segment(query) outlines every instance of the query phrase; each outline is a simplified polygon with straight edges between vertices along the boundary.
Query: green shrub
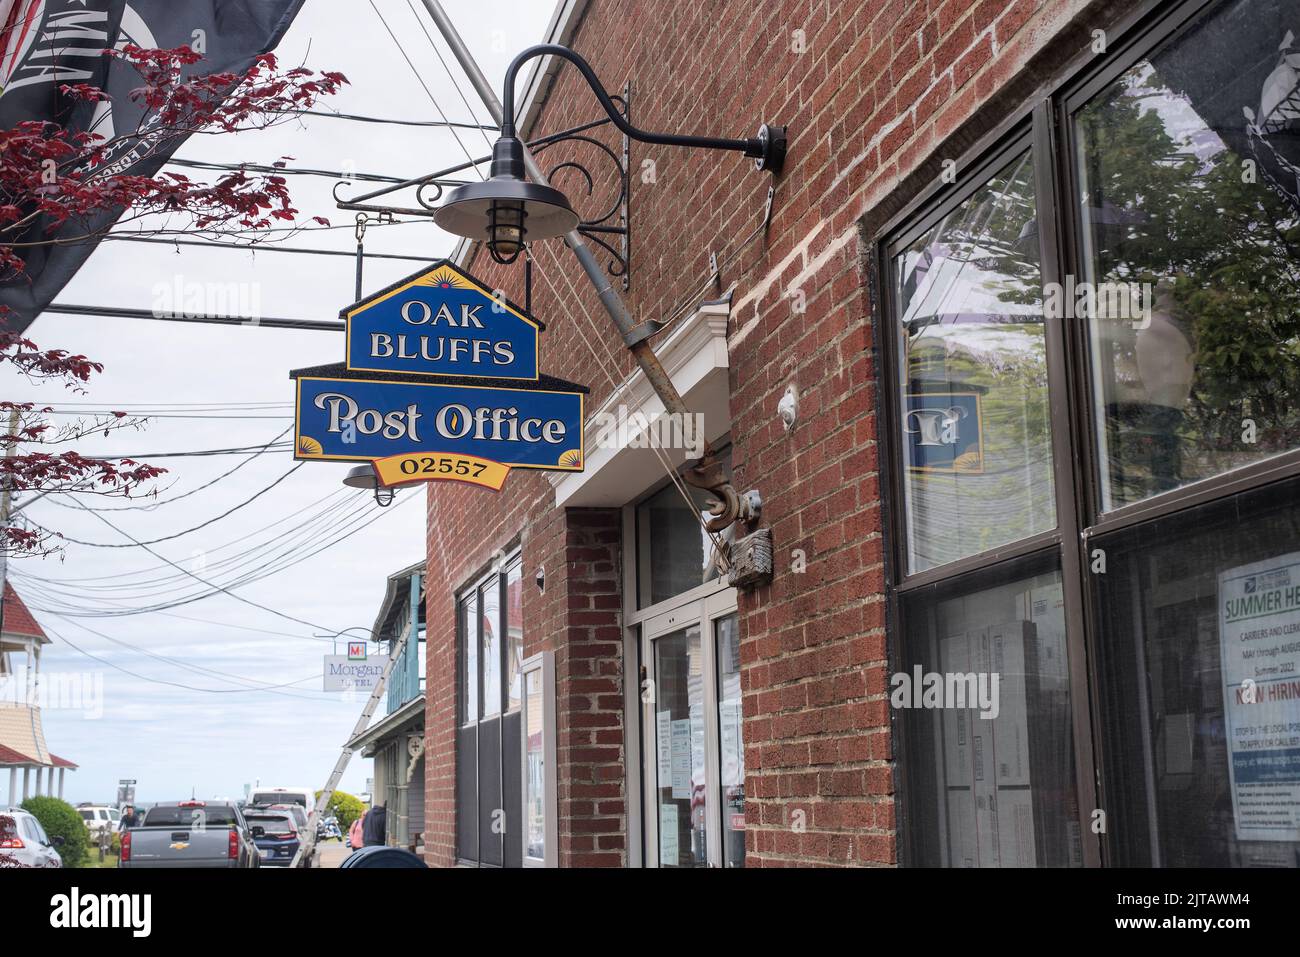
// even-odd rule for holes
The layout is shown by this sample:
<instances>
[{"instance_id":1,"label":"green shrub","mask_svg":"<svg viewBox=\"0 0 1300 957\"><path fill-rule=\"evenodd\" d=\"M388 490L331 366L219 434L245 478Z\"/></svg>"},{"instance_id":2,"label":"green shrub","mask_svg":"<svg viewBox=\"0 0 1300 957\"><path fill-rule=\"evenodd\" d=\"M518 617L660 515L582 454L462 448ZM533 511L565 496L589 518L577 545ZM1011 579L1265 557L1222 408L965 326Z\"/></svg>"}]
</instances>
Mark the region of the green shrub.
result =
<instances>
[{"instance_id":1,"label":"green shrub","mask_svg":"<svg viewBox=\"0 0 1300 957\"><path fill-rule=\"evenodd\" d=\"M46 796L29 797L21 804L22 808L36 817L52 841L58 836L64 839L63 845L56 848L62 859L65 867L82 867L88 862L89 833L85 823L75 808L70 804L57 798Z\"/></svg>"},{"instance_id":2,"label":"green shrub","mask_svg":"<svg viewBox=\"0 0 1300 957\"><path fill-rule=\"evenodd\" d=\"M345 836L352 823L361 817L367 809L366 804L356 797L346 792L336 790L327 806L327 817L330 813L337 818L339 825ZM316 792L318 798L320 792Z\"/></svg>"}]
</instances>

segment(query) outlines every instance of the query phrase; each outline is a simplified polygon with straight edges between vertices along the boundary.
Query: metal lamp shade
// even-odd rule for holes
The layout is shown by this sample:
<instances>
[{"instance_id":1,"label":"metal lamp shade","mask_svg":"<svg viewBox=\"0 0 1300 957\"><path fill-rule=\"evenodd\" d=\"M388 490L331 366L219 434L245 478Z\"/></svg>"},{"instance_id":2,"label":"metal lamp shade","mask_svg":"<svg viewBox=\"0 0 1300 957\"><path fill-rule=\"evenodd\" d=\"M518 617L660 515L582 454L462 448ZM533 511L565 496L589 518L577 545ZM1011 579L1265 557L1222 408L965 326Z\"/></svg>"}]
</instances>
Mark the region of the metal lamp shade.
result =
<instances>
[{"instance_id":1,"label":"metal lamp shade","mask_svg":"<svg viewBox=\"0 0 1300 957\"><path fill-rule=\"evenodd\" d=\"M553 188L506 177L502 177L458 187L438 210L434 218L438 226L454 235L485 242L490 241L491 207L498 202L523 202L526 215L524 219L524 241L548 239L564 235L578 226L579 218L564 194Z\"/></svg>"},{"instance_id":2,"label":"metal lamp shade","mask_svg":"<svg viewBox=\"0 0 1300 957\"><path fill-rule=\"evenodd\" d=\"M345 486L358 489L373 490L378 487L378 481L372 465L368 464L362 464L351 468L343 480Z\"/></svg>"}]
</instances>

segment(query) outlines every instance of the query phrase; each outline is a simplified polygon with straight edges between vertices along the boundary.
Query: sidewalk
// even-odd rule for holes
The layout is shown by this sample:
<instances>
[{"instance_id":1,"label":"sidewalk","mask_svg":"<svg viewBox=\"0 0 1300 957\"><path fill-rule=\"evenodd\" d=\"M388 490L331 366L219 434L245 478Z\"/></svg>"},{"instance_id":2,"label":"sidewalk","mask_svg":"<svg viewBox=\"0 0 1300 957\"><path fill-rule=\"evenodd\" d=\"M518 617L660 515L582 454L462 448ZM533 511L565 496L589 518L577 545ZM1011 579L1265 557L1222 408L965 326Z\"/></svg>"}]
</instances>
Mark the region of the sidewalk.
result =
<instances>
[{"instance_id":1,"label":"sidewalk","mask_svg":"<svg viewBox=\"0 0 1300 957\"><path fill-rule=\"evenodd\" d=\"M350 852L346 844L342 842L329 841L318 845L314 866L318 868L339 868Z\"/></svg>"}]
</instances>

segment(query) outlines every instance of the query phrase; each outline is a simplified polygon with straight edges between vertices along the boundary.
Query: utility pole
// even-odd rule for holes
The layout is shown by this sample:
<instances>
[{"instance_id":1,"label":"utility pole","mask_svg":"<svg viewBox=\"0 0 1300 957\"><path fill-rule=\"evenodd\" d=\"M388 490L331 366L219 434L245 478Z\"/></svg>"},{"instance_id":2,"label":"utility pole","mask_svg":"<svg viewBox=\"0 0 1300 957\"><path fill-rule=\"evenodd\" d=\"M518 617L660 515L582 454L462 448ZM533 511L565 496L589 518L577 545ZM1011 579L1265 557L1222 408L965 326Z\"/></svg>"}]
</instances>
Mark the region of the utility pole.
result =
<instances>
[{"instance_id":1,"label":"utility pole","mask_svg":"<svg viewBox=\"0 0 1300 957\"><path fill-rule=\"evenodd\" d=\"M565 242L573 251L608 314L652 387L669 413L689 414L689 409L655 354L648 340L661 326L656 320L636 325L621 295L616 290L577 228L565 234ZM721 502L706 525L711 532L721 532L739 518L750 518L749 503L734 490L724 464L706 442L703 456L682 474L689 484L712 491ZM482 101L499 126L503 120L502 104L438 0L422 1ZM537 184L549 186L549 181L525 143L523 147L523 160L528 174Z\"/></svg>"}]
</instances>

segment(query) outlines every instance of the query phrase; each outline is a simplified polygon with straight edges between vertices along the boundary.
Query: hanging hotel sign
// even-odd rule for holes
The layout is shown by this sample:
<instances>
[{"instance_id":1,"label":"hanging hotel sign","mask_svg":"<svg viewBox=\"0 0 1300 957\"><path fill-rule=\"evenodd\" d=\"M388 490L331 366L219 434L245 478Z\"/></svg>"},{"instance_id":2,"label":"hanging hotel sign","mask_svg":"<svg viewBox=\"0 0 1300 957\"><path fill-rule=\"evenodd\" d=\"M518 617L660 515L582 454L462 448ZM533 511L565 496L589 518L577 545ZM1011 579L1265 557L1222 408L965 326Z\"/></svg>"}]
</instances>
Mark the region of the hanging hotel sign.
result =
<instances>
[{"instance_id":1,"label":"hanging hotel sign","mask_svg":"<svg viewBox=\"0 0 1300 957\"><path fill-rule=\"evenodd\" d=\"M345 362L290 372L296 383L294 457L300 460L371 462L379 485L389 487L426 481L458 481L500 490L511 467L581 472L584 467L584 387L539 374L538 363L540 323L447 261L441 261L343 310L346 337Z\"/></svg>"},{"instance_id":2,"label":"hanging hotel sign","mask_svg":"<svg viewBox=\"0 0 1300 957\"><path fill-rule=\"evenodd\" d=\"M538 380L538 342L541 325L500 294L495 295L445 260L428 269L409 277L341 311L346 337L346 368L350 371L527 380Z\"/></svg>"}]
</instances>

